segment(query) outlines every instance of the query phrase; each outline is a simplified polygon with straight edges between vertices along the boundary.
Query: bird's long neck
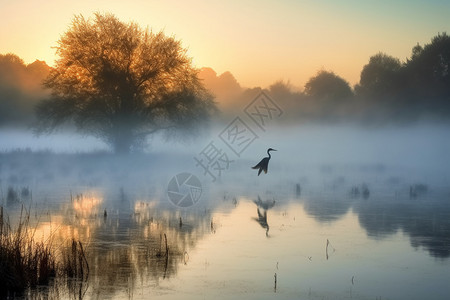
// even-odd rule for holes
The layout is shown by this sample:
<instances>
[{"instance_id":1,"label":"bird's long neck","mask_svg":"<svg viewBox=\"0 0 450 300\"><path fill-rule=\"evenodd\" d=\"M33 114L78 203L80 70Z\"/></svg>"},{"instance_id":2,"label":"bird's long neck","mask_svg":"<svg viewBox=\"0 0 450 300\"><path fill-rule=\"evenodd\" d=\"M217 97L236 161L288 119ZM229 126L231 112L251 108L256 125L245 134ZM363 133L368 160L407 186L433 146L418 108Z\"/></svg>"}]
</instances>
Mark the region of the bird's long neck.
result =
<instances>
[{"instance_id":1,"label":"bird's long neck","mask_svg":"<svg viewBox=\"0 0 450 300\"><path fill-rule=\"evenodd\" d=\"M270 150L267 150L267 153L270 160L271 157Z\"/></svg>"}]
</instances>

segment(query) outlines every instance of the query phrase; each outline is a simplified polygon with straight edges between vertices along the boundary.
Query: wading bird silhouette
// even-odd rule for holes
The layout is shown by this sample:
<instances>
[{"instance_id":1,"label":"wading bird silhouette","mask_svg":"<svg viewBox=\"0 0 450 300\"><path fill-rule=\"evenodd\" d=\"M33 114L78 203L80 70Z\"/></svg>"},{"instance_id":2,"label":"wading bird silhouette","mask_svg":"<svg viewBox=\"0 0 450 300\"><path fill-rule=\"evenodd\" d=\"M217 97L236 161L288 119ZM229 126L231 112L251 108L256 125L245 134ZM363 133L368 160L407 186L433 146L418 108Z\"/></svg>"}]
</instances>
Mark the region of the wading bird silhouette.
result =
<instances>
[{"instance_id":1,"label":"wading bird silhouette","mask_svg":"<svg viewBox=\"0 0 450 300\"><path fill-rule=\"evenodd\" d=\"M268 157L264 157L256 166L252 167L252 169L259 169L258 173L258 177L263 170L267 175L268 168L268 164L271 157L270 151L277 151L277 150L270 148L267 151Z\"/></svg>"}]
</instances>

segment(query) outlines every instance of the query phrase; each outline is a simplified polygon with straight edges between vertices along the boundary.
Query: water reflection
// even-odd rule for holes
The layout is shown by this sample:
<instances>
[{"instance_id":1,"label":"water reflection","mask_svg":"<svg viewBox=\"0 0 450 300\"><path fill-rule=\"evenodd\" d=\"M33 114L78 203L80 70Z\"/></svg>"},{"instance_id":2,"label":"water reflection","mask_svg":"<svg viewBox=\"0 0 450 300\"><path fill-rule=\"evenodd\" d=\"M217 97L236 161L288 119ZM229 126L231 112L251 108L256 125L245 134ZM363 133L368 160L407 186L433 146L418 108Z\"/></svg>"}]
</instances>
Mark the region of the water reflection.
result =
<instances>
[{"instance_id":1,"label":"water reflection","mask_svg":"<svg viewBox=\"0 0 450 300\"><path fill-rule=\"evenodd\" d=\"M432 191L411 197L409 193L409 186L405 185L390 189L383 187L376 188L366 197L360 188L359 194L355 194L355 188L351 186L349 194L346 188L332 191L326 190L301 199L306 212L320 222L327 223L337 221L350 212L357 213L360 226L366 230L368 237L376 239L383 239L395 234L400 231L409 236L411 244L414 248L422 247L428 251L431 256L445 259L450 257L450 192L447 187L437 187Z\"/></svg>"},{"instance_id":2,"label":"water reflection","mask_svg":"<svg viewBox=\"0 0 450 300\"><path fill-rule=\"evenodd\" d=\"M51 298L146 298L139 291L168 289L176 293L190 287L169 286L171 282L187 280L186 273L196 279L203 274L207 278L217 278L215 285L235 279L231 285L223 284L231 289L241 281L257 290L264 288L235 271L247 272L258 277L264 283L266 272L270 278L268 285L273 290L273 273L277 272L277 293L283 293L283 288L295 289L298 283L288 279L300 277L316 290L340 276L339 272L343 267L348 273L348 283L352 283L355 272L352 260L377 269L376 263L386 260L394 263L403 255L410 258L412 249L425 258L423 251L447 264L450 256L450 190L446 185L428 184L426 191L404 176L389 172L384 168L361 168L337 171L332 167L304 170L304 174L290 173L288 167L284 178L265 178L267 184L255 185L238 172L233 175L236 181L213 185L204 194L203 203L188 209L178 209L165 199L165 187L170 177L163 174L148 175L151 163L141 160L134 161L126 168L109 157L90 159L79 166L66 161L58 163L51 159L55 167L39 172L33 164L43 168L49 164L32 161L31 167L23 160L3 162L5 172L1 173L2 201L11 219L17 218L22 203L32 211L35 238L52 239L55 245L66 245L74 240L83 242L89 266L89 276L84 280L55 282L53 289L45 292ZM202 277L202 281L193 287L207 287L208 280ZM427 262L422 262L432 270L437 266ZM373 261L368 261L363 257L374 254ZM282 267L290 264L293 268L288 272ZM285 298L298 298L294 292ZM378 254L378 242L384 246ZM278 266L274 271L267 266ZM366 270L359 270L361 276Z\"/></svg>"},{"instance_id":3,"label":"water reflection","mask_svg":"<svg viewBox=\"0 0 450 300\"><path fill-rule=\"evenodd\" d=\"M81 279L54 283L53 292L47 290L45 293L60 295L56 298L65 297L80 299L86 296L98 298L112 298L116 295L126 295L131 298L134 290L139 286L158 285L160 280L176 275L179 265L187 262L188 253L205 234L210 232L211 217L207 211L196 211L182 212L159 205L153 200L145 201L131 198L121 189L112 197L111 192L105 193L98 189L87 188L84 192L76 194L65 201L60 206L44 213L35 214L33 220L34 234L33 238L47 241L51 239L55 248L70 247L70 241L82 241L89 267L89 276ZM8 207L8 213L11 219L17 219L18 207ZM132 210L123 209L131 203L135 203ZM106 194L115 199L103 202Z\"/></svg>"},{"instance_id":4,"label":"water reflection","mask_svg":"<svg viewBox=\"0 0 450 300\"><path fill-rule=\"evenodd\" d=\"M136 201L133 212L125 216L122 211L116 210L112 205L107 217L89 219L91 230L89 249L89 259L95 267L92 276L96 279L90 282L90 288L103 297L109 298L118 293L131 292L135 290L137 285L158 285L159 280L171 277L176 274L179 264L185 260L185 256L196 243L199 238L208 231L209 215L197 213L181 215L179 211L162 209L153 202ZM120 201L119 207L123 205Z\"/></svg>"},{"instance_id":5,"label":"water reflection","mask_svg":"<svg viewBox=\"0 0 450 300\"><path fill-rule=\"evenodd\" d=\"M410 237L411 245L415 248L422 247L428 251L431 256L439 258L450 258L450 213L449 196L447 193L437 192L430 194L427 198L413 199L404 198L373 201L368 201L360 203L355 207L361 226L366 229L368 235L372 237L381 238L388 236L398 231L404 232Z\"/></svg>"},{"instance_id":6,"label":"water reflection","mask_svg":"<svg viewBox=\"0 0 450 300\"><path fill-rule=\"evenodd\" d=\"M254 202L257 206L257 212L258 218L254 218L254 220L258 222L260 226L264 229L267 237L269 236L269 225L267 219L267 211L272 208L275 204L275 200L269 201L271 200L268 200L262 201L259 195L258 196L258 200L254 200Z\"/></svg>"}]
</instances>

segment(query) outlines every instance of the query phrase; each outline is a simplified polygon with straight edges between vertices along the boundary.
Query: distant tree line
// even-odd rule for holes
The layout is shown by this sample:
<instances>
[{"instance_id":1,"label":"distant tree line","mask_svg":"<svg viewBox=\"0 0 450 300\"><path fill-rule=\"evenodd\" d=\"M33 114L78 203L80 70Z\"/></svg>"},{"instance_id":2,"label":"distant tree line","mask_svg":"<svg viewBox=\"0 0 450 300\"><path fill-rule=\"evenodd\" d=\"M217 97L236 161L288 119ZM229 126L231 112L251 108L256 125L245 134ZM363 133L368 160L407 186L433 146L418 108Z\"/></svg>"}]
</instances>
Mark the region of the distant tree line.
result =
<instances>
[{"instance_id":1,"label":"distant tree line","mask_svg":"<svg viewBox=\"0 0 450 300\"><path fill-rule=\"evenodd\" d=\"M123 144L126 151L138 138L161 128L190 128L190 120L200 120L206 118L212 109L212 103L202 85L215 94L218 106L225 114L236 114L261 88L243 89L230 72L217 76L212 69L201 69L197 80L196 71L190 64L178 42L163 35L144 32L134 24L123 24L110 15L96 15L95 22L90 23L81 17L75 18L71 28L62 38L58 47L60 58L56 67L52 69L40 60L27 65L15 54L0 55L0 127L11 126L28 126L39 121L41 130L52 130L54 126L70 119L89 134L92 128L97 131L99 136L116 148ZM397 58L381 52L372 56L362 70L359 83L352 87L347 81L331 71L321 70L309 79L302 91L297 91L287 82L279 81L271 85L267 90L286 112L284 120L294 123L305 122L329 122L358 121L375 124L412 122L423 119L450 120L450 37L444 32L432 38L429 44L413 46L410 57L403 62ZM130 109L133 113L127 117L127 124L135 123L119 137L114 127L125 117L121 110L112 110L103 123L96 115L105 116L105 107L111 108ZM100 103L112 103L118 99L125 99L122 95L129 95L130 101L107 106L96 105ZM90 35L100 28L105 28L105 32L95 34L105 39L91 40ZM108 37L123 42L108 44ZM63 102L69 110L56 110ZM121 141L134 134L132 141L125 143ZM196 106L199 110L188 109L185 105ZM91 102L76 101L82 96ZM36 117L36 106L39 107L40 118ZM146 112L133 114L141 109ZM109 26L99 27L102 22ZM123 31L117 31L122 25ZM175 121L182 117L182 122Z\"/></svg>"},{"instance_id":2,"label":"distant tree line","mask_svg":"<svg viewBox=\"0 0 450 300\"><path fill-rule=\"evenodd\" d=\"M321 70L306 83L303 92L294 92L288 83L282 82L277 82L270 86L269 91L273 97L285 107L289 120L302 121L347 121L351 120L372 123L383 123L387 122L402 123L416 121L421 119L450 120L450 38L445 32L432 38L430 43L423 46L418 44L412 48L411 56L404 62L387 54L381 52L370 57L369 62L362 69L359 83L352 89L347 81L330 71Z\"/></svg>"},{"instance_id":3,"label":"distant tree line","mask_svg":"<svg viewBox=\"0 0 450 300\"><path fill-rule=\"evenodd\" d=\"M37 60L30 64L26 65L21 58L13 54L0 55L0 127L10 126L19 127L30 126L35 120L34 107L41 99L49 94L42 88L42 83L49 73L50 68L42 61Z\"/></svg>"}]
</instances>

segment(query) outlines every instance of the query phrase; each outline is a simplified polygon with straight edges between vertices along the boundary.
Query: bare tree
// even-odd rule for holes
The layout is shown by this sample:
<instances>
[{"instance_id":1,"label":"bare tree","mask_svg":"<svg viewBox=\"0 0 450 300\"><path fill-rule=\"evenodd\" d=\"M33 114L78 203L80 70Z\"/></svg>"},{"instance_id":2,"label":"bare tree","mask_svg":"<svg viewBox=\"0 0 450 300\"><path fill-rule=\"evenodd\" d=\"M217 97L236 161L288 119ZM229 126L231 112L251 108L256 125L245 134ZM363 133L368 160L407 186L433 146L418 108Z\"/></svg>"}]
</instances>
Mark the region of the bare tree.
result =
<instances>
[{"instance_id":1,"label":"bare tree","mask_svg":"<svg viewBox=\"0 0 450 300\"><path fill-rule=\"evenodd\" d=\"M52 97L39 104L36 109L38 120L36 127L36 133L50 133L64 123L73 122L80 132L100 138L110 145L116 153L125 153L139 147L147 136L159 131L187 134L207 120L216 108L211 96L202 85L197 76L197 72L179 41L167 36L162 32L156 33L142 29L135 23L123 23L111 14L102 15L97 13L93 19L86 19L81 15L74 18L70 28L60 39L56 48L59 58L44 84L52 90Z\"/></svg>"}]
</instances>

